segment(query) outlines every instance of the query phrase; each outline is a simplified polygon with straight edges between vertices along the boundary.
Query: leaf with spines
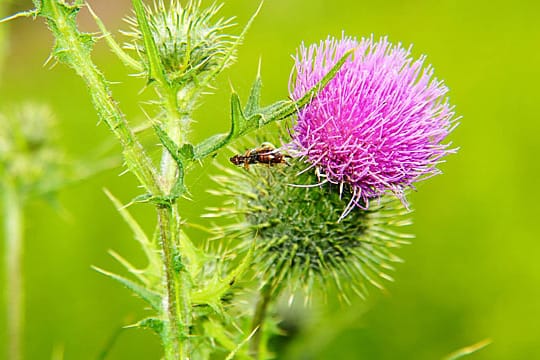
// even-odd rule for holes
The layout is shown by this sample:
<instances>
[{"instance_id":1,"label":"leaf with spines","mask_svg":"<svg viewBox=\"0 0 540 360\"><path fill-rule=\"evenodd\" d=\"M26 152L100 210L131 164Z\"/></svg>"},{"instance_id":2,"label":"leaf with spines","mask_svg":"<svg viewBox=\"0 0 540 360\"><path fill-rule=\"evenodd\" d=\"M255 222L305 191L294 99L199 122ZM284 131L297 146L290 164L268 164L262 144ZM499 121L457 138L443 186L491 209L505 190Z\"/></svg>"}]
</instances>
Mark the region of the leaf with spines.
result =
<instances>
[{"instance_id":1,"label":"leaf with spines","mask_svg":"<svg viewBox=\"0 0 540 360\"><path fill-rule=\"evenodd\" d=\"M61 36L66 32L65 28L76 29L76 18L78 13L84 4L84 1L80 0L75 1L71 4L69 4L55 0L33 0L36 7L35 14L46 18L50 29L55 36L55 42L52 55L59 61L68 65L78 72L80 71L79 67L80 57L72 48L76 45L78 51L87 56L91 53L95 41L94 37L90 34L77 31L71 33L71 37ZM57 21L61 19L64 21Z\"/></svg>"},{"instance_id":2,"label":"leaf with spines","mask_svg":"<svg viewBox=\"0 0 540 360\"><path fill-rule=\"evenodd\" d=\"M254 247L252 246L239 264L224 278L220 278L218 273L215 274L214 278L210 280L206 286L200 290L193 293L192 296L192 302L195 304L204 304L215 307L220 307L221 305L222 299L226 293L230 290L233 285L246 271L249 267L252 261Z\"/></svg>"},{"instance_id":3,"label":"leaf with spines","mask_svg":"<svg viewBox=\"0 0 540 360\"><path fill-rule=\"evenodd\" d=\"M128 211L126 206L124 205L106 189L104 191L126 223L129 226L133 233L134 237L139 243L146 256L149 265L142 271L133 267L127 269L132 273L137 274L143 272L144 274L145 283L154 288L160 285L161 271L161 261L153 242L149 239L144 231L141 227ZM127 263L121 261L122 264L127 267ZM117 260L121 260L117 256L113 255Z\"/></svg>"},{"instance_id":4,"label":"leaf with spines","mask_svg":"<svg viewBox=\"0 0 540 360\"><path fill-rule=\"evenodd\" d=\"M150 305L153 309L157 311L161 311L161 296L157 293L156 293L133 281L111 272L105 270L98 267L93 266L93 269L108 277L109 277L117 281L129 289L135 294Z\"/></svg>"},{"instance_id":5,"label":"leaf with spines","mask_svg":"<svg viewBox=\"0 0 540 360\"><path fill-rule=\"evenodd\" d=\"M105 25L93 10L88 3L86 6L101 32L103 37L111 50L125 65L139 72L143 72L143 68L140 63L125 52L121 47L114 39L111 34L107 29Z\"/></svg>"},{"instance_id":6,"label":"leaf with spines","mask_svg":"<svg viewBox=\"0 0 540 360\"><path fill-rule=\"evenodd\" d=\"M132 0L133 7L137 18L139 29L142 35L146 54L148 62L148 82L157 81L161 86L165 86L168 84L163 67L155 41L153 37L142 0Z\"/></svg>"},{"instance_id":7,"label":"leaf with spines","mask_svg":"<svg viewBox=\"0 0 540 360\"><path fill-rule=\"evenodd\" d=\"M258 71L257 72L257 76L251 88L249 96L245 107L244 108L244 114L252 114L256 112L260 107L260 99L261 95L262 81L260 73L261 69L261 64L259 63Z\"/></svg>"},{"instance_id":8,"label":"leaf with spines","mask_svg":"<svg viewBox=\"0 0 540 360\"><path fill-rule=\"evenodd\" d=\"M194 147L194 158L200 160L222 148L237 138L275 121L284 119L292 115L299 109L308 104L311 99L335 76L342 66L352 53L351 51L345 53L326 75L301 98L297 101L289 100L282 100L268 106L261 108L259 104L262 84L259 73L253 84L250 93L247 104L243 110L238 94L234 92L231 96L231 128L228 133L218 134L204 140Z\"/></svg>"},{"instance_id":9,"label":"leaf with spines","mask_svg":"<svg viewBox=\"0 0 540 360\"><path fill-rule=\"evenodd\" d=\"M152 318L146 318L138 322L135 326L145 329L150 329L154 331L162 340L166 338L165 331L164 333L165 327L165 326L162 320L158 318Z\"/></svg>"},{"instance_id":10,"label":"leaf with spines","mask_svg":"<svg viewBox=\"0 0 540 360\"><path fill-rule=\"evenodd\" d=\"M194 157L194 152L192 144L184 144L181 149L177 145L169 136L165 130L163 130L159 124L155 124L153 127L162 144L167 150L176 163L178 170L176 181L171 190L170 199L173 201L182 195L186 190L184 183L184 179L185 169L189 163L191 163Z\"/></svg>"},{"instance_id":11,"label":"leaf with spines","mask_svg":"<svg viewBox=\"0 0 540 360\"><path fill-rule=\"evenodd\" d=\"M249 334L244 340L239 343L237 343L236 339L232 339L230 335L224 327L219 323L215 321L209 321L204 322L203 326L205 334L210 337L216 341L225 349L230 353L225 359L231 359L235 358L245 360L253 359L252 357L239 350L247 343L253 334Z\"/></svg>"}]
</instances>

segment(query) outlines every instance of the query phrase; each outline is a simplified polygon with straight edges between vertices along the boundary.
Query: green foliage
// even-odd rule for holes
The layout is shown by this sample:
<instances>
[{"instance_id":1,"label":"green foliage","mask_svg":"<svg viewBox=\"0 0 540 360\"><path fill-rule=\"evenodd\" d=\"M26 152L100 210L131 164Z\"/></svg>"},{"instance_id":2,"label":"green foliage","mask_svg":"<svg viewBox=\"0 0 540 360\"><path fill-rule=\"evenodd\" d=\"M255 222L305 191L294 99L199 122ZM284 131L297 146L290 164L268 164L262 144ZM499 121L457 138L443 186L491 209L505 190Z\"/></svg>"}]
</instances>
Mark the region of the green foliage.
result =
<instances>
[{"instance_id":1,"label":"green foliage","mask_svg":"<svg viewBox=\"0 0 540 360\"><path fill-rule=\"evenodd\" d=\"M397 252L407 263L396 265L395 283L386 283L387 293L371 289L367 302L357 299L352 306L335 305L331 297L323 305L315 295L311 309L293 308L293 320L282 315L290 312L278 306L289 332L272 343L279 359L287 359L284 349L297 349L288 359L312 356L318 359L440 359L453 350L489 336L494 344L462 359L516 359L540 357L536 325L540 319L540 308L536 303L540 288L529 285L539 282L539 264L529 258L540 246L536 229L540 188L533 186L540 173L537 157L539 125L537 107L540 47L534 45L540 37L537 15L540 11L540 2L477 2L463 1L450 2L416 1L359 2L351 0L328 2L267 0L239 52L242 59L225 73L210 96L202 98L193 140L226 127L228 118L229 80L245 103L259 55L263 61L263 104L269 104L277 96L286 95L287 73L292 64L289 52L303 40L310 43L328 35L340 36L342 30L358 36L387 34L392 41L403 41L404 47L412 43L414 55L425 54L451 89L451 98L466 120L452 138L463 151L441 166L445 175L423 184L410 197L415 225L407 231L418 234L413 246L406 246ZM69 214L59 219L49 207L33 202L24 210L27 247L24 254L29 324L25 347L27 359L93 357L119 325L134 322L133 315L146 316L145 304L112 281L87 269L91 263L131 278L130 273L110 264L106 250L111 247L142 269L147 263L138 261L141 248L100 190L104 185L126 204L143 189L136 189L130 174L118 177L119 170L113 170L61 192L60 200ZM70 158L98 150L109 129L99 126L80 80L64 65L42 67L53 40L40 19L20 19L0 24L0 30L11 30L0 92L2 113L25 98L51 104L60 123L58 145L70 151ZM144 81L124 74L143 71L122 66L104 45L106 39L97 33L98 43L92 55L109 80L121 81L110 87L132 124L142 118L141 107L153 116L150 105L136 101ZM151 332L129 329L122 332L107 359L160 358L159 343ZM209 185L207 159L200 168L196 163L188 177L192 200L179 200L184 220L200 227L209 224L196 218L204 206L216 206L216 198L201 194ZM117 14L128 14L132 6L125 0L105 2L89 0L117 40L121 40L115 29L123 26ZM240 26L258 3L233 0L227 1L220 15L235 15ZM152 238L154 228L150 204L134 204L128 208ZM0 1L9 15L30 1ZM206 234L184 225L196 245ZM138 133L143 143L157 144L150 130ZM213 161L225 163L232 152L223 148ZM87 158L81 163L81 170L94 163ZM8 341L0 341L1 359ZM153 88L147 88L142 97L147 98ZM92 28L83 17L85 29ZM117 165L122 155L117 151ZM243 153L246 149L234 144Z\"/></svg>"},{"instance_id":2,"label":"green foliage","mask_svg":"<svg viewBox=\"0 0 540 360\"><path fill-rule=\"evenodd\" d=\"M141 328L147 328L153 330L159 337L163 339L165 336L164 332L165 330L165 326L162 320L157 318L147 318L142 320L137 323L137 326Z\"/></svg>"},{"instance_id":3,"label":"green foliage","mask_svg":"<svg viewBox=\"0 0 540 360\"><path fill-rule=\"evenodd\" d=\"M162 273L158 247L154 241L150 241L143 229L141 227L128 211L126 207L107 190L104 190L106 194L113 203L120 214L133 233L135 239L140 245L147 259L148 263L147 267L143 269L137 269L117 254L113 252L110 254L125 266L127 270L136 276L146 287L155 291L159 288L161 281Z\"/></svg>"},{"instance_id":4,"label":"green foliage","mask_svg":"<svg viewBox=\"0 0 540 360\"><path fill-rule=\"evenodd\" d=\"M148 290L147 288L140 285L128 279L121 276L104 270L97 267L94 267L95 270L117 281L129 289L143 300L155 310L160 312L161 306L161 296L158 294Z\"/></svg>"},{"instance_id":5,"label":"green foliage","mask_svg":"<svg viewBox=\"0 0 540 360\"><path fill-rule=\"evenodd\" d=\"M73 31L77 26L76 19L79 12L84 3L83 1L76 1L70 5L64 2L43 0L39 1L36 0L36 15L43 17L48 20L48 24L55 37L55 43L53 48L52 55L61 62L72 67L76 71L83 70L78 68L82 59L90 56L95 42L94 38L90 34ZM75 47L76 51L71 50Z\"/></svg>"}]
</instances>

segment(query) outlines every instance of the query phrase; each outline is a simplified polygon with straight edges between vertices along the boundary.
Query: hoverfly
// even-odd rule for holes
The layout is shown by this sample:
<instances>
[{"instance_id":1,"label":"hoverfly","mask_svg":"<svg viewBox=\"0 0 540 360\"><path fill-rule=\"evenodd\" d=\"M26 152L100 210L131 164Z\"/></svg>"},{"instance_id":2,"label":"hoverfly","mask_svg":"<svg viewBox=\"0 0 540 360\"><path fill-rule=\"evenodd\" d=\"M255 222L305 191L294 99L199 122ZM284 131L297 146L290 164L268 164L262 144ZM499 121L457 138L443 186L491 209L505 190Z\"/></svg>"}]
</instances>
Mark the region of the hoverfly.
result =
<instances>
[{"instance_id":1,"label":"hoverfly","mask_svg":"<svg viewBox=\"0 0 540 360\"><path fill-rule=\"evenodd\" d=\"M282 153L272 145L268 143L264 143L261 147L249 150L246 151L244 155L236 155L230 158L231 163L238 166L243 166L247 170L249 169L249 165L260 164L265 164L271 166L279 164L287 164L286 158L291 157Z\"/></svg>"}]
</instances>

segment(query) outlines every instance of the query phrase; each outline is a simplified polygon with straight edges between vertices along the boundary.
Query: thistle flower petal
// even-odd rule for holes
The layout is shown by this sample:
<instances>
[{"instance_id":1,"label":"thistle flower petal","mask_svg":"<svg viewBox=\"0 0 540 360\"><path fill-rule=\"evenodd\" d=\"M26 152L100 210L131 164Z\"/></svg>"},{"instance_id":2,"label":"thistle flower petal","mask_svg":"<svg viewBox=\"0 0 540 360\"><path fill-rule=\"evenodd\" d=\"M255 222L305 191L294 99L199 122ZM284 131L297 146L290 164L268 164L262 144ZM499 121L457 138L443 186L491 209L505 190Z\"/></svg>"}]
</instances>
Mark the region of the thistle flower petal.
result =
<instances>
[{"instance_id":1,"label":"thistle flower petal","mask_svg":"<svg viewBox=\"0 0 540 360\"><path fill-rule=\"evenodd\" d=\"M340 40L329 38L319 44L300 47L295 59L295 73L290 86L292 99L298 99L322 78L341 56L353 48L354 53L328 85L318 93L311 103L299 111L290 147L319 170L328 181L339 184L347 184L351 190L352 198L346 212L355 206L367 207L370 199L378 198L391 191L406 204L404 193L406 188L412 188L414 183L439 173L436 167L444 156L453 151L443 142L455 125L455 113L446 96L448 89L443 82L434 77L433 68L429 65L425 66L425 56L415 60L411 55L411 49L391 44L385 36L377 41L372 37L359 40L345 36Z\"/></svg>"}]
</instances>

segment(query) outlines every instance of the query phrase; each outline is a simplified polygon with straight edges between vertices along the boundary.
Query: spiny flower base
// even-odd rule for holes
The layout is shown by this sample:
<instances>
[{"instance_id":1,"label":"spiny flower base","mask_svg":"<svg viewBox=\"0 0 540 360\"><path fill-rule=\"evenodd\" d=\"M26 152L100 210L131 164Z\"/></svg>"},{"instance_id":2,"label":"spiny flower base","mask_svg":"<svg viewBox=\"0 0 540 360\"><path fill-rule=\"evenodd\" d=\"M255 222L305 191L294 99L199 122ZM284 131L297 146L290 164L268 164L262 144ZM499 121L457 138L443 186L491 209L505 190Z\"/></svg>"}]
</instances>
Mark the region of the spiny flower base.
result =
<instances>
[{"instance_id":1,"label":"spiny flower base","mask_svg":"<svg viewBox=\"0 0 540 360\"><path fill-rule=\"evenodd\" d=\"M340 291L348 288L362 296L366 291L364 284L365 280L378 287L382 287L377 278L391 279L384 271L392 268L391 263L401 261L392 253L392 249L404 244L409 236L396 232L395 228L410 223L403 217L407 212L399 201L389 196L373 202L368 209L354 208L346 218L339 220L348 199L340 197L340 190L337 185L327 183L320 186L312 186L319 181L313 170L300 173L306 167L305 163L295 159L290 166L253 166L247 171L240 169L224 169L226 175L217 176L213 178L223 188L216 192L229 198L225 206L214 210L216 215L236 217L234 225L216 227L216 236L240 239L238 247L241 252L248 252L255 240L254 271L262 283L270 285L275 289L287 287L293 293L300 287L309 295L312 286L321 284L324 288L332 284L336 286L340 295L347 301L347 291Z\"/></svg>"}]
</instances>

